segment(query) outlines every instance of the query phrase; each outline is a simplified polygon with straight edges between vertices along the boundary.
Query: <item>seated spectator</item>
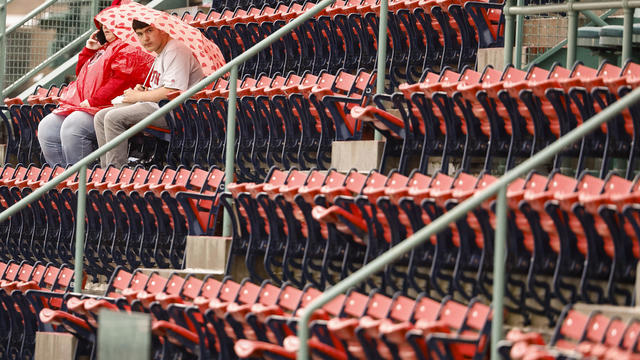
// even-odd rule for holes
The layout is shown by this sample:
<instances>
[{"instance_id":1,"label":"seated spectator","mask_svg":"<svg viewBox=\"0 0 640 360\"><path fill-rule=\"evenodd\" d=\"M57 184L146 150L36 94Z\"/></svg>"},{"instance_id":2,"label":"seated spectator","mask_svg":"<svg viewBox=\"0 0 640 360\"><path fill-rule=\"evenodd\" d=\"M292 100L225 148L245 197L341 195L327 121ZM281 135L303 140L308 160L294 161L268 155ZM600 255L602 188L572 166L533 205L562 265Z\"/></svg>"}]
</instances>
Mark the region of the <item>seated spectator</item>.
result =
<instances>
[{"instance_id":1,"label":"seated spectator","mask_svg":"<svg viewBox=\"0 0 640 360\"><path fill-rule=\"evenodd\" d=\"M96 139L93 123L93 117L99 110L111 105L111 101L125 90L141 82L151 66L153 57L143 51L120 40L110 31L96 21L97 31L92 34L79 56L76 70L77 80L70 84L67 91L60 101L60 106L50 114L44 117L38 126L38 139L47 163L51 165L59 164L64 166L73 164L85 157L97 148Z\"/></svg>"},{"instance_id":2,"label":"seated spectator","mask_svg":"<svg viewBox=\"0 0 640 360\"><path fill-rule=\"evenodd\" d=\"M166 33L149 24L133 19L132 27L136 34L140 43L147 51L156 53L157 57L148 76L148 88L141 83L130 89L124 91L121 104L99 111L94 118L94 125L99 146L102 146L145 118L152 113L159 109L158 101L166 99L169 92L176 90L186 90L204 78L204 73L201 66L188 46L177 40L173 39ZM128 142L122 142L101 158L101 165L105 167L110 164L119 167L128 163ZM159 118L152 125L157 127L168 128L165 118Z\"/></svg>"}]
</instances>

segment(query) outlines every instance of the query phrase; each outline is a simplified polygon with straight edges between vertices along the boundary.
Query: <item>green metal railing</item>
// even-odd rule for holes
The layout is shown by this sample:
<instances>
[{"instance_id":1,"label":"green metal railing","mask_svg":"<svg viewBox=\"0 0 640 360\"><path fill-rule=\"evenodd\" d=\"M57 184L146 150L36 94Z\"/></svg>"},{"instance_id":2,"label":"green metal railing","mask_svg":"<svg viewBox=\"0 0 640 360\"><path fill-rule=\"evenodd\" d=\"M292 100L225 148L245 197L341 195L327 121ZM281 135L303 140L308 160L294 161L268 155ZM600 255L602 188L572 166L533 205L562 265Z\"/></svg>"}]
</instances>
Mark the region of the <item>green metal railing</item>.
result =
<instances>
[{"instance_id":1,"label":"green metal railing","mask_svg":"<svg viewBox=\"0 0 640 360\"><path fill-rule=\"evenodd\" d=\"M118 145L141 131L198 92L227 73L231 73L231 84L236 84L238 67L248 60L297 27L313 17L325 8L333 4L336 0L322 0L313 7L240 55L232 60L209 76L205 78L188 90L166 104L158 110L90 154L41 187L1 213L0 214L0 222L4 222L16 213L54 188L61 182L78 173L79 181L76 221L75 278L74 291L81 292L83 266L84 223L86 207L86 178L87 166L95 160ZM233 181L233 177L235 146L235 106L237 90L236 86L230 86L227 132L227 155L225 172L227 185ZM225 232L230 230L228 224Z\"/></svg>"},{"instance_id":2,"label":"green metal railing","mask_svg":"<svg viewBox=\"0 0 640 360\"><path fill-rule=\"evenodd\" d=\"M6 6L3 6L4 1L0 0L0 53L2 57L0 67L0 96L5 97L22 86L38 73L49 66L56 66L62 56L78 49L88 38L94 27L92 20L99 8L108 5L111 0L86 0L80 1L58 0L48 0L27 14L19 21L6 30ZM6 59L10 56L8 65ZM38 61L37 65L31 62Z\"/></svg>"},{"instance_id":3,"label":"green metal railing","mask_svg":"<svg viewBox=\"0 0 640 360\"><path fill-rule=\"evenodd\" d=\"M372 275L382 270L390 263L427 241L432 236L447 228L451 224L497 194L497 220L494 249L494 263L493 314L491 339L492 359L498 359L496 343L502 338L503 314L503 298L505 282L505 256L507 228L506 216L507 212L506 191L508 185L513 181L525 175L574 143L580 140L628 107L640 101L640 88L637 88L585 122L502 176L489 186L434 220L428 225L375 259L343 280L326 290L302 310L298 326L299 349L297 359L306 360L309 356L308 346L309 330L308 324L313 312L317 310L337 296L358 285Z\"/></svg>"},{"instance_id":4,"label":"green metal railing","mask_svg":"<svg viewBox=\"0 0 640 360\"><path fill-rule=\"evenodd\" d=\"M513 6L513 0L506 0L503 12L505 16L505 51L504 56L505 64L517 63L522 50L522 29L518 29L517 35L520 40L515 41L516 45L515 50L513 39L514 16L533 15L562 12L566 12L568 17L567 40L562 42L550 50L554 52L566 44L567 48L566 66L570 66L576 61L578 17L581 12L596 25L601 26L606 24L603 19L607 17L618 9L623 9L624 15L623 24L624 30L623 34L621 64L631 58L632 52L633 9L640 7L640 0L621 0L590 2L581 2L572 0L559 4L537 5L521 5ZM596 15L590 10L608 10L601 18ZM543 61L536 58L536 62ZM514 63L514 50L516 55Z\"/></svg>"}]
</instances>

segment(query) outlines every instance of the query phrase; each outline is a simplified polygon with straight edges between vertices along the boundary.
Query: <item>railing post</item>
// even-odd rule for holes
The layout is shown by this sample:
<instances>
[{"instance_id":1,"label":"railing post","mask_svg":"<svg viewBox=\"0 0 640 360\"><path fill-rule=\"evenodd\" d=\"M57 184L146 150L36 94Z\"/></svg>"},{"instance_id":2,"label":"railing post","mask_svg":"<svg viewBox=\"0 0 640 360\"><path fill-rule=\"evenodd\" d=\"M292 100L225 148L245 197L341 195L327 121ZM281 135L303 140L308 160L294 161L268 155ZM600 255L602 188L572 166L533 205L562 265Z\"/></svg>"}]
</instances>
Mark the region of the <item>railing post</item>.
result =
<instances>
[{"instance_id":1,"label":"railing post","mask_svg":"<svg viewBox=\"0 0 640 360\"><path fill-rule=\"evenodd\" d=\"M86 185L87 165L82 165L79 170L78 175L79 186L77 192L76 229L74 271L74 292L78 293L82 293L83 273L84 249L85 226L85 222L87 186Z\"/></svg>"},{"instance_id":2,"label":"railing post","mask_svg":"<svg viewBox=\"0 0 640 360\"><path fill-rule=\"evenodd\" d=\"M505 16L505 27L504 38L505 36L504 45L504 64L505 68L513 62L514 33L514 18L509 10L512 5L512 0L506 0L503 12L504 12Z\"/></svg>"},{"instance_id":3,"label":"railing post","mask_svg":"<svg viewBox=\"0 0 640 360\"><path fill-rule=\"evenodd\" d=\"M578 23L578 18L579 14L573 7L573 0L569 0L567 5L569 9L568 14L568 23L567 46L567 60L566 67L571 68L576 60L577 37Z\"/></svg>"},{"instance_id":4,"label":"railing post","mask_svg":"<svg viewBox=\"0 0 640 360\"><path fill-rule=\"evenodd\" d=\"M621 62L621 67L626 61L631 59L632 51L632 43L634 15L634 9L629 7L628 0L623 0L624 21L623 24L624 28L623 33Z\"/></svg>"},{"instance_id":5,"label":"railing post","mask_svg":"<svg viewBox=\"0 0 640 360\"><path fill-rule=\"evenodd\" d=\"M93 17L94 17L98 14L99 6L99 0L92 0L91 5L91 15L89 27L91 29L93 29Z\"/></svg>"},{"instance_id":6,"label":"railing post","mask_svg":"<svg viewBox=\"0 0 640 360\"><path fill-rule=\"evenodd\" d=\"M7 0L0 0L0 95L3 93L5 85L5 70L7 53L6 44L6 26L7 4Z\"/></svg>"},{"instance_id":7,"label":"railing post","mask_svg":"<svg viewBox=\"0 0 640 360\"><path fill-rule=\"evenodd\" d=\"M514 66L519 69L521 68L522 64L522 56L523 40L524 16L519 13L516 17L516 21L515 44L515 53ZM517 0L517 6L520 7L524 5L524 0Z\"/></svg>"},{"instance_id":8,"label":"railing post","mask_svg":"<svg viewBox=\"0 0 640 360\"><path fill-rule=\"evenodd\" d=\"M234 65L231 69L230 74L230 80L227 115L225 157L225 190L234 180L234 174L235 164L234 159L235 155L236 127L236 114L237 92L238 66ZM225 211L223 222L223 236L231 236L232 230L231 214L227 211Z\"/></svg>"},{"instance_id":9,"label":"railing post","mask_svg":"<svg viewBox=\"0 0 640 360\"><path fill-rule=\"evenodd\" d=\"M377 94L385 94L386 67L387 47L387 35L388 13L388 0L381 0L380 3L379 26L378 39L377 66L376 90ZM382 140L382 135L377 129L375 132L375 140Z\"/></svg>"},{"instance_id":10,"label":"railing post","mask_svg":"<svg viewBox=\"0 0 640 360\"><path fill-rule=\"evenodd\" d=\"M506 197L507 185L499 190L497 198L497 225L495 231L493 277L494 275L492 304L493 312L491 339L491 359L499 359L498 354L497 344L503 337L503 305L505 286L505 261L507 226L507 202Z\"/></svg>"}]
</instances>

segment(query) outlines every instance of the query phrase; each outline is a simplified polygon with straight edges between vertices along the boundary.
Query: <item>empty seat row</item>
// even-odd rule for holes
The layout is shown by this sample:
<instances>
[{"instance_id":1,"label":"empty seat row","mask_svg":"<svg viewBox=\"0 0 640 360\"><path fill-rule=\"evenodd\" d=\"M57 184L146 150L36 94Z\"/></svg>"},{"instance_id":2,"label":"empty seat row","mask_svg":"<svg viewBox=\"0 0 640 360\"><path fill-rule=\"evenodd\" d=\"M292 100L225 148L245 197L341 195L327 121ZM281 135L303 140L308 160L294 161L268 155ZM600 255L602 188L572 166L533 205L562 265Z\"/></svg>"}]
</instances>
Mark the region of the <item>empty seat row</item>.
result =
<instances>
[{"instance_id":1,"label":"empty seat row","mask_svg":"<svg viewBox=\"0 0 640 360\"><path fill-rule=\"evenodd\" d=\"M575 309L571 306L567 306L560 317L550 340L546 344L540 333L531 332L523 332L519 329L513 329L506 335L506 339L499 343L499 350L505 359L521 360L548 359L572 359L583 358L612 360L617 359L637 359L640 355L640 349L638 343L640 332L640 320L636 318L624 320L617 316L609 317L596 310L586 314L582 311Z\"/></svg>"},{"instance_id":2,"label":"empty seat row","mask_svg":"<svg viewBox=\"0 0 640 360\"><path fill-rule=\"evenodd\" d=\"M431 177L415 171L409 177L393 171L388 176L375 172L364 174L354 171L344 174L332 170L303 172L295 169L284 171L273 169L263 183L232 183L221 197L221 204L231 210L231 198L239 210L232 216L234 232L229 264L243 260L254 281L261 281L265 272L274 283L288 282L300 287L310 284L321 289L337 282L469 197L498 180L486 172L476 176L460 171L453 177L439 171ZM577 179L555 171L547 176L534 172L510 185L507 192L509 234L507 244L507 305L510 311L523 315L526 321L534 314L545 316L553 323L563 305L577 301L595 303L630 304L634 302L632 290L640 248L635 240L638 236L638 178L632 181L613 173L603 179L585 173ZM366 285L388 294L396 292L417 293L428 291L431 296L441 298L451 295L466 299L482 296L491 300L493 243L495 224L495 200L491 199L368 280Z\"/></svg>"},{"instance_id":3,"label":"empty seat row","mask_svg":"<svg viewBox=\"0 0 640 360\"><path fill-rule=\"evenodd\" d=\"M460 159L462 170L468 170L472 158L485 159L484 171L493 171L496 156L506 158L506 170L512 168L518 159L527 158L568 132L636 87L639 65L630 61L621 68L606 62L597 69L589 68L577 62L571 70L555 65L549 71L533 65L526 71L509 66L503 72L489 67L480 72L468 68L459 72L447 68L442 73L427 72L420 83L400 85L398 92L390 95L376 94L373 98L374 105L353 108L351 114L354 118L370 123L386 137L385 152L381 168L387 171L397 163L402 173L407 173L409 162L418 161L420 170L425 171L431 156L442 157L442 170L447 170L452 157ZM613 166L612 158L627 158L626 177L631 179L637 170L637 135L640 130L638 106L634 105L582 141L560 153L555 159L554 168L567 167L573 159L577 159L576 174L581 174L588 158L600 160L600 176L604 177Z\"/></svg>"},{"instance_id":4,"label":"empty seat row","mask_svg":"<svg viewBox=\"0 0 640 360\"><path fill-rule=\"evenodd\" d=\"M66 84L62 84L60 87L54 86L47 88L37 86L32 95L30 95L27 100L29 105L25 106L20 98L12 98L4 99L5 106L0 106L0 120L6 129L7 145L4 162L10 162L14 164L23 163L39 163L44 162L37 137L37 130L38 124L42 118L51 112L56 106L57 99L65 92Z\"/></svg>"},{"instance_id":5,"label":"empty seat row","mask_svg":"<svg viewBox=\"0 0 640 360\"><path fill-rule=\"evenodd\" d=\"M423 72L434 68L438 70L447 65L459 68L466 64L475 64L477 47L499 46L502 41L503 24L502 5L483 2L390 1L389 8L387 67L390 84L387 91L392 90L405 80L412 83L418 80ZM376 60L379 4L375 1L339 1L279 40L242 66L239 73L255 77L264 72L269 75L294 71L298 74L308 70L317 75L322 69L334 73L343 68L353 72L358 69L373 70ZM241 9L227 10L222 13L211 11L208 15L201 14L190 23L199 28L221 48L227 61L237 56L316 4L310 2Z\"/></svg>"},{"instance_id":6,"label":"empty seat row","mask_svg":"<svg viewBox=\"0 0 640 360\"><path fill-rule=\"evenodd\" d=\"M209 170L166 167L162 169L152 167L147 170L141 167L131 168L125 166L121 169L110 167L104 169L96 167L87 171L87 191L86 224L84 250L86 272L98 281L98 275L109 276L117 265L132 269L139 267L179 268L183 266L186 237L189 232L195 235L213 235L218 215L216 195L221 191L225 173L214 167ZM79 185L77 175L73 175L39 199L28 205L0 226L1 245L2 251L0 255L4 261L22 259L33 261L46 261L59 265L73 261L75 243L77 190ZM3 211L63 172L63 168L45 166L41 168L32 165L28 167L20 166L15 167L5 166L0 174L0 203ZM214 200L203 200L197 197L211 195Z\"/></svg>"},{"instance_id":7,"label":"empty seat row","mask_svg":"<svg viewBox=\"0 0 640 360\"><path fill-rule=\"evenodd\" d=\"M361 70L355 75L340 70L336 75L324 72L317 76L307 73L302 76L294 75L269 77L263 76L256 79L246 77L238 83L237 121L235 161L238 179L257 181L265 176L271 166L287 168L294 166L303 169L328 167L330 162L331 144L334 140L358 139L362 137L362 123L353 120L349 113L351 107L368 103L375 83L375 75ZM230 84L221 78L209 89L200 92L172 111L166 118L169 125L169 144L167 158L168 164L199 164L204 167L213 164L224 166L224 150L226 143L227 98Z\"/></svg>"},{"instance_id":8,"label":"empty seat row","mask_svg":"<svg viewBox=\"0 0 640 360\"><path fill-rule=\"evenodd\" d=\"M277 286L267 280L260 284L245 280L239 283L227 278L220 281L208 276L202 280L190 275L182 277L174 273L167 278L155 273L130 272L116 268L104 296L68 294L62 307L41 309L39 316L40 326L56 326L76 335L89 349L96 345L97 315L100 309L148 312L152 315L152 327L155 358L170 358L186 353L202 359L213 358L295 358L296 324L301 310L323 292L309 285L302 290L287 283ZM314 336L310 341L311 349L320 356L335 358L359 357L392 359L398 351L405 356L421 358L437 355L482 357L488 349L491 312L489 306L473 300L468 306L447 298L439 302L422 294L415 300L400 294L389 296L374 291L369 294L354 289L336 298L314 314L311 329Z\"/></svg>"},{"instance_id":9,"label":"empty seat row","mask_svg":"<svg viewBox=\"0 0 640 360\"><path fill-rule=\"evenodd\" d=\"M24 261L20 262L9 261L0 263L0 350L4 357L18 359L33 358L35 343L36 331L46 331L46 326L39 326L37 318L41 309L49 307L59 308L62 304L63 296L74 284L74 269L65 265L57 266L49 263Z\"/></svg>"}]
</instances>

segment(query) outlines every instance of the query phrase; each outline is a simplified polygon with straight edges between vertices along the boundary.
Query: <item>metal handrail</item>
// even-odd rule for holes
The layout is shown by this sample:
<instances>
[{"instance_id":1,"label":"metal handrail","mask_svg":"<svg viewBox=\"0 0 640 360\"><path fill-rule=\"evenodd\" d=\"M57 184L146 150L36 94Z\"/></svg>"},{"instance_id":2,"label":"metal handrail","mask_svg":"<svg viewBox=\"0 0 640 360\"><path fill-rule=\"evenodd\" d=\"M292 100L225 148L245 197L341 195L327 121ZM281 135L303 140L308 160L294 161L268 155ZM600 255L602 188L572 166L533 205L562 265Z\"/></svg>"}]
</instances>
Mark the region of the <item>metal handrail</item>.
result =
<instances>
[{"instance_id":1,"label":"metal handrail","mask_svg":"<svg viewBox=\"0 0 640 360\"><path fill-rule=\"evenodd\" d=\"M144 129L195 94L230 71L237 76L237 70L240 65L266 48L289 32L313 17L325 8L333 4L336 0L322 0L307 11L223 66L174 99L121 134L68 168L62 173L4 211L0 215L0 224L16 213L54 188L63 181L79 172L79 177L86 176L87 166L95 160L122 142L127 140ZM79 195L77 205L77 216L75 274L74 291L81 292L83 259L83 252L84 223L86 203ZM233 163L233 156L226 158L227 164L226 174L232 173L226 177L227 183L233 180L233 166L229 166L229 162ZM227 131L227 146L233 155L235 140L228 138L234 131ZM236 86L230 86L229 103L235 102L237 91ZM80 178L78 194L86 193L86 181ZM234 111L230 110L230 114Z\"/></svg>"},{"instance_id":2,"label":"metal handrail","mask_svg":"<svg viewBox=\"0 0 640 360\"><path fill-rule=\"evenodd\" d=\"M26 15L19 21L6 30L5 36L17 30L21 26L41 13L51 6L58 2L58 0L48 0L30 12Z\"/></svg>"},{"instance_id":3,"label":"metal handrail","mask_svg":"<svg viewBox=\"0 0 640 360\"><path fill-rule=\"evenodd\" d=\"M492 359L498 359L496 342L502 338L502 327L504 280L505 266L504 255L506 239L506 189L511 182L526 174L571 145L584 137L617 115L626 108L640 101L640 88L637 88L565 135L503 175L484 190L476 193L470 198L462 202L411 236L385 252L371 262L328 289L306 306L302 311L297 328L297 333L299 344L297 359L309 359L308 341L309 337L309 321L313 313L334 298L360 283L373 274L384 269L387 265L426 241L432 236L447 228L452 223L474 209L499 192L496 215L497 221L494 249L494 293L492 305L493 313L491 344Z\"/></svg>"}]
</instances>

